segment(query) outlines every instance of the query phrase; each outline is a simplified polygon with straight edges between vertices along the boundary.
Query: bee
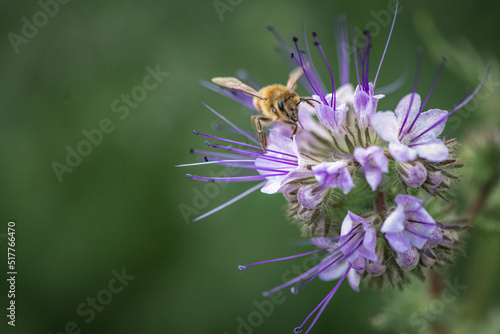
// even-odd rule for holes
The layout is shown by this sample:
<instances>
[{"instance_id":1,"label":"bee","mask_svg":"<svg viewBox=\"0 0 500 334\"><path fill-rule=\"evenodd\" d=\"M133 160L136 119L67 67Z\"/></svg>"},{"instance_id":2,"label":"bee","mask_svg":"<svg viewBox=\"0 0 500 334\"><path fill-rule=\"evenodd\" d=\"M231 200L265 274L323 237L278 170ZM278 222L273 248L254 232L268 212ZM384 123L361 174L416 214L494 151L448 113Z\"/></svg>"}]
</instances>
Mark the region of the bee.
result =
<instances>
[{"instance_id":1,"label":"bee","mask_svg":"<svg viewBox=\"0 0 500 334\"><path fill-rule=\"evenodd\" d=\"M241 91L249 95L253 96L253 103L255 107L261 114L251 116L252 124L258 135L258 140L261 145L264 152L266 152L266 137L263 127L268 126L274 122L280 121L293 127L292 139L296 133L298 128L298 107L301 102L305 102L313 106L309 99L302 98L295 92L296 84L303 73L302 68L298 67L290 73L286 86L275 84L264 87L258 91L240 81L236 78L232 77L217 77L212 79L212 83L228 88Z\"/></svg>"}]
</instances>

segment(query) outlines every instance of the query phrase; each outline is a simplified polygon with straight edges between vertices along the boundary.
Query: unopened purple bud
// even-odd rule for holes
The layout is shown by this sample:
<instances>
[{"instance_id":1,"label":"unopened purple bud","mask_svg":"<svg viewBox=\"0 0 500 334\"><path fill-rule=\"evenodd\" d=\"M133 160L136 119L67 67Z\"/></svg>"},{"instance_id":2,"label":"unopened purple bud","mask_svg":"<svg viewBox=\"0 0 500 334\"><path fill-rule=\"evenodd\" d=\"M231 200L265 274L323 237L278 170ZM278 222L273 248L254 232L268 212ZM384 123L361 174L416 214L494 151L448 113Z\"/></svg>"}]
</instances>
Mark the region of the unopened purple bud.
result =
<instances>
[{"instance_id":1,"label":"unopened purple bud","mask_svg":"<svg viewBox=\"0 0 500 334\"><path fill-rule=\"evenodd\" d=\"M433 248L440 244L442 240L443 234L442 236L442 232L440 228L436 227L432 232L428 239L427 243L425 245L426 248Z\"/></svg>"},{"instance_id":2,"label":"unopened purple bud","mask_svg":"<svg viewBox=\"0 0 500 334\"><path fill-rule=\"evenodd\" d=\"M286 199L291 203L297 203L298 201L297 197L297 193L299 186L296 184L285 184L282 188L282 192Z\"/></svg>"},{"instance_id":3,"label":"unopened purple bud","mask_svg":"<svg viewBox=\"0 0 500 334\"><path fill-rule=\"evenodd\" d=\"M437 258L435 254L431 249L425 248L424 248L421 253L420 256L420 260L421 262L424 266L429 268L429 267L433 266L436 261Z\"/></svg>"},{"instance_id":4,"label":"unopened purple bud","mask_svg":"<svg viewBox=\"0 0 500 334\"><path fill-rule=\"evenodd\" d=\"M442 240L440 241L440 245L445 246L450 246L454 244L454 239L449 231L443 230L442 233Z\"/></svg>"},{"instance_id":5,"label":"unopened purple bud","mask_svg":"<svg viewBox=\"0 0 500 334\"><path fill-rule=\"evenodd\" d=\"M386 266L383 262L381 257L378 257L377 262L367 261L366 268L367 272L371 275L375 277L382 275L386 270Z\"/></svg>"},{"instance_id":6,"label":"unopened purple bud","mask_svg":"<svg viewBox=\"0 0 500 334\"><path fill-rule=\"evenodd\" d=\"M400 268L405 271L409 271L415 268L417 265L419 261L419 254L418 250L414 247L413 247L408 250L402 253L396 253L395 259Z\"/></svg>"},{"instance_id":7,"label":"unopened purple bud","mask_svg":"<svg viewBox=\"0 0 500 334\"><path fill-rule=\"evenodd\" d=\"M443 181L443 177L441 172L439 171L434 171L436 172L429 171L427 177L428 182L434 186L438 186Z\"/></svg>"},{"instance_id":8,"label":"unopened purple bud","mask_svg":"<svg viewBox=\"0 0 500 334\"><path fill-rule=\"evenodd\" d=\"M419 187L426 181L427 177L427 171L425 167L422 163L415 161L407 163L398 163L398 171L400 175L402 180L409 186L415 188Z\"/></svg>"}]
</instances>

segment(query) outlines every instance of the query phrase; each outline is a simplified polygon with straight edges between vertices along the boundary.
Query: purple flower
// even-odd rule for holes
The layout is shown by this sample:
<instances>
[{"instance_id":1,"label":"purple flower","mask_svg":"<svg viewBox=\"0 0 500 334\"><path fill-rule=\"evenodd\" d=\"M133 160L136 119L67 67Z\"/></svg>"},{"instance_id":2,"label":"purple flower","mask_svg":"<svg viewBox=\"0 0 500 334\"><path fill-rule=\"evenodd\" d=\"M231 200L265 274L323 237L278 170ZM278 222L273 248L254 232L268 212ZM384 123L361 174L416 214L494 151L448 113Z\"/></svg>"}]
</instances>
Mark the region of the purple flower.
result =
<instances>
[{"instance_id":1,"label":"purple flower","mask_svg":"<svg viewBox=\"0 0 500 334\"><path fill-rule=\"evenodd\" d=\"M333 105L321 103L315 103L316 114L321 124L331 131L335 135L344 135L346 131L344 125L344 123L348 109L345 103L341 102L337 95L335 108L332 107ZM325 96L327 101L333 101L332 93ZM313 95L313 99L320 100L320 96Z\"/></svg>"},{"instance_id":2,"label":"purple flower","mask_svg":"<svg viewBox=\"0 0 500 334\"><path fill-rule=\"evenodd\" d=\"M380 147L376 146L371 146L365 149L361 147L356 147L354 151L354 157L356 161L360 164L365 174L365 177L372 190L375 191L380 183L382 179L382 173L388 173L388 160L383 151Z\"/></svg>"},{"instance_id":3,"label":"purple flower","mask_svg":"<svg viewBox=\"0 0 500 334\"><path fill-rule=\"evenodd\" d=\"M359 121L360 127L363 129L370 125L370 121L377 108L378 101L385 96L381 94L374 95L374 84L369 83L366 90L360 85L357 86L354 95L354 99L353 104L355 112Z\"/></svg>"},{"instance_id":4,"label":"purple flower","mask_svg":"<svg viewBox=\"0 0 500 334\"><path fill-rule=\"evenodd\" d=\"M397 195L395 199L397 206L395 210L386 218L380 230L384 235L394 251L399 253L403 253L409 250L413 246L421 250L425 244L433 234L436 224L434 220L422 206L423 201L415 197L407 195Z\"/></svg>"},{"instance_id":5,"label":"purple flower","mask_svg":"<svg viewBox=\"0 0 500 334\"><path fill-rule=\"evenodd\" d=\"M436 137L444 130L448 112L440 109L431 109L423 113L420 107L421 103L421 97L416 93L411 93L402 98L395 109L395 113L390 111L382 112L377 112L372 118L372 126L378 134L384 141L389 142L389 151L396 161L406 162L415 160L418 156L432 162L440 162L447 159L449 153L447 148L442 140Z\"/></svg>"},{"instance_id":6,"label":"purple flower","mask_svg":"<svg viewBox=\"0 0 500 334\"><path fill-rule=\"evenodd\" d=\"M267 152L256 159L255 164L256 170L262 175L269 175L265 184L260 190L264 193L271 194L279 191L289 173L282 173L277 175L276 170L291 172L300 168L300 161L296 158L291 160L291 157L297 157L298 153L296 142L287 137L282 136L279 132L271 130L269 137L269 144L267 148ZM290 162L288 165L286 161Z\"/></svg>"},{"instance_id":7,"label":"purple flower","mask_svg":"<svg viewBox=\"0 0 500 334\"><path fill-rule=\"evenodd\" d=\"M343 193L346 194L354 187L354 183L347 167L347 164L343 161L337 161L333 162L323 162L312 167L312 170L317 181L325 187L333 188L337 187L342 189Z\"/></svg>"},{"instance_id":8,"label":"purple flower","mask_svg":"<svg viewBox=\"0 0 500 334\"><path fill-rule=\"evenodd\" d=\"M352 268L348 274L348 280L353 290L359 292L360 273L364 272L365 264L365 259L373 262L377 261L377 256L375 252L376 240L376 232L371 222L349 211L343 221L341 228L341 237L339 241L340 248L349 263L351 264Z\"/></svg>"},{"instance_id":9,"label":"purple flower","mask_svg":"<svg viewBox=\"0 0 500 334\"><path fill-rule=\"evenodd\" d=\"M302 329L311 316L317 312L316 316L306 333L309 332L345 278L347 277L350 285L355 291L359 291L360 275L364 270L366 260L376 262L378 259L375 252L376 238L376 232L371 222L349 211L343 221L341 229L341 236L326 238L324 237L311 239L312 243L318 247L318 249L310 252L281 258L259 262L244 266L239 266L239 270L244 270L249 267L260 264L291 259L309 255L320 252L326 252L319 264L293 279L263 293L264 296L268 296L274 292L305 280L305 282L291 289L293 293L298 293L299 289L301 288L317 277L325 281L329 281L340 278L336 285L310 314L306 318L300 326L295 329L295 333L300 333Z\"/></svg>"}]
</instances>

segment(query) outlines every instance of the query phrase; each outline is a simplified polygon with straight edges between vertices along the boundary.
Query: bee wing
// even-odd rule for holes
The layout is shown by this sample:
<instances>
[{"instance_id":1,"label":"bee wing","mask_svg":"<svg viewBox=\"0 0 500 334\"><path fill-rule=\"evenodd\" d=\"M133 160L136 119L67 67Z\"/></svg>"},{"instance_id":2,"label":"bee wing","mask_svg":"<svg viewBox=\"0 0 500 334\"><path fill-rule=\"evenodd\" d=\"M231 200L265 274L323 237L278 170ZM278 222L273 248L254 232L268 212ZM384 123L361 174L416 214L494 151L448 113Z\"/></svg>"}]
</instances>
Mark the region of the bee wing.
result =
<instances>
[{"instance_id":1,"label":"bee wing","mask_svg":"<svg viewBox=\"0 0 500 334\"><path fill-rule=\"evenodd\" d=\"M241 91L245 93L256 97L264 100L268 100L266 98L257 92L256 90L249 86L245 84L236 78L232 77L217 77L212 79L212 82L216 84L224 87Z\"/></svg>"},{"instance_id":2,"label":"bee wing","mask_svg":"<svg viewBox=\"0 0 500 334\"><path fill-rule=\"evenodd\" d=\"M287 88L293 91L296 87L296 84L299 79L303 74L303 71L301 67L297 67L297 68L290 72L287 84L286 85Z\"/></svg>"}]
</instances>

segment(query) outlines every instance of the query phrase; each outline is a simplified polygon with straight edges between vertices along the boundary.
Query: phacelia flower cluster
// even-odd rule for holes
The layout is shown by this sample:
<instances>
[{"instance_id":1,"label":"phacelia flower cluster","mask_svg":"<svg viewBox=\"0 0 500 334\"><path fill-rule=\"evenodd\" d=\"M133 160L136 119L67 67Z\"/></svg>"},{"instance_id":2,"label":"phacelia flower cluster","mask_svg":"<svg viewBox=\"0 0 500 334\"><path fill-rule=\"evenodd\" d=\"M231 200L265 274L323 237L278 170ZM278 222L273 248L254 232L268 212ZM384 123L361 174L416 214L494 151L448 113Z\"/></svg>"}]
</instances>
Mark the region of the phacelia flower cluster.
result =
<instances>
[{"instance_id":1,"label":"phacelia flower cluster","mask_svg":"<svg viewBox=\"0 0 500 334\"><path fill-rule=\"evenodd\" d=\"M356 292L361 281L381 286L389 284L402 286L410 273L423 278L427 270L448 264L461 244L459 238L466 225L440 208L453 193L453 187L459 180L457 169L462 166L454 152L455 140L444 140L440 137L445 127L447 119L471 99L480 87L449 111L426 107L445 63L441 63L429 91L423 101L417 90L422 58L419 54L413 90L402 97L392 110L380 110L378 104L384 96L376 86L383 59L382 55L374 80L370 81L370 60L371 39L369 31L364 33L364 45L352 47L356 72L355 85L349 82L349 56L351 52L345 20L340 18L337 33L339 76L335 77L316 33L312 34L314 45L330 75L328 90L320 77L317 64L313 63L305 32L302 45L295 36L290 45L270 26L287 55L295 62L291 67L301 66L303 75L300 81L308 93L310 103L299 104L299 129L293 137L291 126L277 122L269 130L266 152L262 151L256 136L235 126L213 109L209 109L229 125L220 127L240 136L242 140L234 140L195 131L195 134L206 138L206 144L214 150L192 150L206 161L190 165L211 164L240 168L247 172L238 176L209 177L187 174L190 179L208 182L229 182L252 181L257 182L252 188L221 206L195 219L200 219L221 209L259 188L263 194L282 193L287 201L287 216L298 224L303 234L318 249L305 253L238 267L242 270L258 264L292 259L302 256L313 256L317 265L293 279L264 293L265 297L274 291L289 287L294 294L316 277L324 281L338 280L329 293L294 331L299 334L315 313L306 333L308 333L345 278ZM205 82L205 86L255 110L251 96L237 90L230 90ZM395 14L384 51L385 56L396 18ZM258 91L258 87L249 80L245 81Z\"/></svg>"}]
</instances>

